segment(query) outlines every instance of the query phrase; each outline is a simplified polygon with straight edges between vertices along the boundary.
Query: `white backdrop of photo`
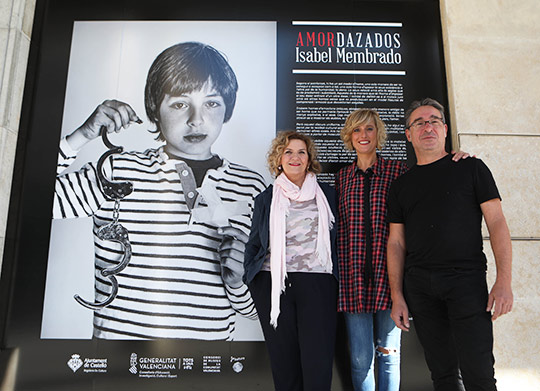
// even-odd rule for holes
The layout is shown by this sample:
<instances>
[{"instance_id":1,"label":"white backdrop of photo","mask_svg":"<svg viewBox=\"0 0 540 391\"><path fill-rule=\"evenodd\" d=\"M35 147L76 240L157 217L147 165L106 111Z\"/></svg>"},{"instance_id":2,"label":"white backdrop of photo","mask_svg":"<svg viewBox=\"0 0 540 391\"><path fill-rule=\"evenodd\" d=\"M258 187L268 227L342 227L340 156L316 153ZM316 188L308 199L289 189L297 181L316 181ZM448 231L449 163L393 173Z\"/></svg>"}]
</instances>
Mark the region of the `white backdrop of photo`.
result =
<instances>
[{"instance_id":1,"label":"white backdrop of photo","mask_svg":"<svg viewBox=\"0 0 540 391\"><path fill-rule=\"evenodd\" d=\"M75 22L71 48L62 127L63 138L81 125L99 104L108 99L116 99L130 104L144 123L131 125L126 131L109 136L113 144L123 146L126 151L141 151L159 146L156 136L147 131L153 127L144 114L144 89L148 69L158 54L168 47L181 42L196 41L211 45L224 54L237 76L239 87L235 109L229 122L225 123L220 136L211 151L259 172L269 184L271 179L266 166L266 153L276 132L276 22L194 21L139 22L135 21L101 21L97 22ZM52 222L41 334L42 339L92 339L92 311L81 306L72 298L76 293L88 299L94 296L94 260L92 222L91 218L56 220ZM238 316L234 340L263 340L258 321L249 320ZM69 170L75 170L89 161L96 161L106 148L98 138L82 151Z\"/></svg>"}]
</instances>

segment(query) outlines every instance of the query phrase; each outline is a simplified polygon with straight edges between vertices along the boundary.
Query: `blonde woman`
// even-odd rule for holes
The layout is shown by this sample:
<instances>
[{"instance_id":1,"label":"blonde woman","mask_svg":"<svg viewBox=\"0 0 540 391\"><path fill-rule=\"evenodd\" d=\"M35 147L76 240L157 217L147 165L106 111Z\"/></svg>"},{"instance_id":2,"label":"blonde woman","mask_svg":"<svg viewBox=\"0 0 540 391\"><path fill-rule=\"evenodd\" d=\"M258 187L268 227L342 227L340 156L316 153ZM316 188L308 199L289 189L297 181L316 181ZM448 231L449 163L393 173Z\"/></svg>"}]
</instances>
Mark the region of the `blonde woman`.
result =
<instances>
[{"instance_id":1,"label":"blonde woman","mask_svg":"<svg viewBox=\"0 0 540 391\"><path fill-rule=\"evenodd\" d=\"M388 226L386 222L386 199L391 182L408 169L403 162L386 160L378 156L376 151L382 149L386 136L385 126L375 110L359 109L349 115L341 132L341 137L347 149L356 151L357 158L354 163L341 169L336 176L336 188L339 200L338 253L340 264L340 288L338 309L344 313L350 345L352 378L355 390L375 391L374 358L378 359L378 371L377 380L381 391L399 391L400 373L400 342L401 332L390 317L391 304L386 263L386 247L388 235Z\"/></svg>"}]
</instances>

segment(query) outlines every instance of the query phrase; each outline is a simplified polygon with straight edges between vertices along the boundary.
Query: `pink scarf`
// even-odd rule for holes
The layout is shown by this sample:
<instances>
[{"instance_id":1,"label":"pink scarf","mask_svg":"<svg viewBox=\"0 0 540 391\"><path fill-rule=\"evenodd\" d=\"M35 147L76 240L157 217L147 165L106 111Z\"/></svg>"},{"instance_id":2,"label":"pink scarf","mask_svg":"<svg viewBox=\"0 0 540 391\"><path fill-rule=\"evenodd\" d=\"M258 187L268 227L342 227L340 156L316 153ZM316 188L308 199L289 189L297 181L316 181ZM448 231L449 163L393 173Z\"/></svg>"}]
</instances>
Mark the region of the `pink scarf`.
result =
<instances>
[{"instance_id":1,"label":"pink scarf","mask_svg":"<svg viewBox=\"0 0 540 391\"><path fill-rule=\"evenodd\" d=\"M319 214L316 251L316 255L327 273L332 273L332 261L329 230L335 220L325 195L318 184L314 174L308 172L301 188L290 181L284 173L280 174L275 180L273 190L273 196L270 211L270 259L271 281L271 301L270 322L273 327L277 328L277 321L280 311L280 295L285 289L286 267L286 217L289 212L290 200L298 202L307 201L315 198Z\"/></svg>"}]
</instances>

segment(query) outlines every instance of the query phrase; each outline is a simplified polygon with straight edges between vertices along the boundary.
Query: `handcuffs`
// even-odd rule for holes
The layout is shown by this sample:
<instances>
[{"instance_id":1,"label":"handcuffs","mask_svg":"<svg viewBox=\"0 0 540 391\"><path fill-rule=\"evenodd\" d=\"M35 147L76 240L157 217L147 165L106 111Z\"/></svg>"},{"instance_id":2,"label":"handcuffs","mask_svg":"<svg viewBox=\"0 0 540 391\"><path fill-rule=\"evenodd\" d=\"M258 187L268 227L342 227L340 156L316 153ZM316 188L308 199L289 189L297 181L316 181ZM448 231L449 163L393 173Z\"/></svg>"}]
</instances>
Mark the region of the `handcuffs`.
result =
<instances>
[{"instance_id":1,"label":"handcuffs","mask_svg":"<svg viewBox=\"0 0 540 391\"><path fill-rule=\"evenodd\" d=\"M127 229L118 222L120 206L120 201L133 192L133 183L126 181L112 181L105 177L103 170L103 165L108 157L114 154L123 152L123 147L113 145L109 140L107 134L107 129L103 126L101 129L101 136L104 143L108 149L99 159L97 165L97 172L98 182L102 191L107 199L114 202L114 208L111 222L98 228L96 235L102 240L113 241L121 244L123 253L122 259L115 265L101 270L101 275L108 278L112 285L111 291L106 299L100 302L91 302L87 301L77 294L74 295L75 300L84 307L94 310L99 310L111 304L118 294L118 282L115 275L121 272L128 264L132 255L132 248L129 239Z\"/></svg>"},{"instance_id":2,"label":"handcuffs","mask_svg":"<svg viewBox=\"0 0 540 391\"><path fill-rule=\"evenodd\" d=\"M104 144L109 148L99 159L97 165L97 172L98 182L107 200L114 201L113 219L110 223L99 227L96 234L101 240L113 241L122 244L123 258L115 265L101 270L101 275L109 279L112 286L109 296L104 301L92 303L81 298L78 294L74 295L75 300L84 307L94 310L99 310L111 304L118 294L118 282L115 275L121 272L128 264L132 255L132 249L129 239L127 229L118 222L119 215L120 201L133 192L133 184L128 181L110 181L103 173L103 165L108 157L114 154L123 152L123 147L114 145L109 141L106 128L102 126L101 135ZM191 170L184 162L176 165L183 188L188 189L193 188L193 201L189 199L189 193L186 199L191 215L190 224L197 222L209 222L219 226L229 225L229 217L250 213L250 204L245 201L238 201L225 205L221 199L215 187L210 185L203 185L201 189L196 190L195 180L191 178L189 183L185 181L194 176ZM200 207L199 203L201 199L200 194L209 205Z\"/></svg>"}]
</instances>

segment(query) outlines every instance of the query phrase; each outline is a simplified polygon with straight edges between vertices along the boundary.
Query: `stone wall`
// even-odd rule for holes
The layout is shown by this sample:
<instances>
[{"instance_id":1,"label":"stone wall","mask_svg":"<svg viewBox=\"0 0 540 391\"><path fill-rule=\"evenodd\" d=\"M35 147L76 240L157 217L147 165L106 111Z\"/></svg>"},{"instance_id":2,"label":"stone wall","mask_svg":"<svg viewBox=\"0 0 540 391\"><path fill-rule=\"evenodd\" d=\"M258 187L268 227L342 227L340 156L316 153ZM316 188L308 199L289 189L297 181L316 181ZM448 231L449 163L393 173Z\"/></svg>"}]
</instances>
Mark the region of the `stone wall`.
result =
<instances>
[{"instance_id":1,"label":"stone wall","mask_svg":"<svg viewBox=\"0 0 540 391\"><path fill-rule=\"evenodd\" d=\"M35 4L35 0L0 0L0 250L3 255L8 210L13 169L21 107L26 69Z\"/></svg>"},{"instance_id":2,"label":"stone wall","mask_svg":"<svg viewBox=\"0 0 540 391\"><path fill-rule=\"evenodd\" d=\"M511 232L513 248L513 285L515 304L512 312L494 322L496 373L500 390L540 390L540 342L537 327L540 322L540 261L540 154L540 2L536 0L441 0L441 9L450 106L454 134L461 149L475 154L486 162L493 172L503 199L503 207ZM489 259L489 281L494 282L495 267L488 239L485 244Z\"/></svg>"}]
</instances>

